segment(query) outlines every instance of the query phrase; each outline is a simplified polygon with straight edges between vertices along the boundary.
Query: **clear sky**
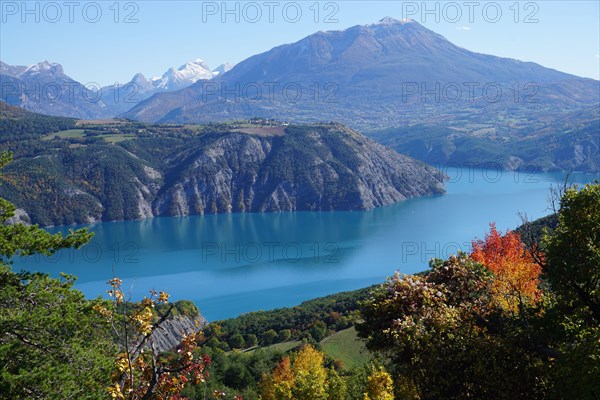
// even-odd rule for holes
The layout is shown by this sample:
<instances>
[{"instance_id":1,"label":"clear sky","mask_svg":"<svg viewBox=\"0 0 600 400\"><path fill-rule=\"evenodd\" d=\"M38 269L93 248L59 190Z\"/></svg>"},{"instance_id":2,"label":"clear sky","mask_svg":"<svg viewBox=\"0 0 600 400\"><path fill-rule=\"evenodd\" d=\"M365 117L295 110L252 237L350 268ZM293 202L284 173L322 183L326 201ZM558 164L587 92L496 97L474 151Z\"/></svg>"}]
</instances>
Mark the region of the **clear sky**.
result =
<instances>
[{"instance_id":1,"label":"clear sky","mask_svg":"<svg viewBox=\"0 0 600 400\"><path fill-rule=\"evenodd\" d=\"M387 15L399 19L410 17L462 47L478 52L536 62L545 66L586 77L600 79L600 2L596 0L584 1L444 1L430 2L416 1L249 1L233 2L213 1L74 1L68 0L25 2L0 0L0 60L11 65L28 65L44 60L62 64L66 74L83 83L95 82L103 85L118 82L127 83L135 73L141 72L148 77L160 75L171 66L177 67L190 60L201 58L213 68L225 62L237 63L254 54L266 51L281 44L294 42L316 31L344 29L359 24L374 23Z\"/></svg>"}]
</instances>

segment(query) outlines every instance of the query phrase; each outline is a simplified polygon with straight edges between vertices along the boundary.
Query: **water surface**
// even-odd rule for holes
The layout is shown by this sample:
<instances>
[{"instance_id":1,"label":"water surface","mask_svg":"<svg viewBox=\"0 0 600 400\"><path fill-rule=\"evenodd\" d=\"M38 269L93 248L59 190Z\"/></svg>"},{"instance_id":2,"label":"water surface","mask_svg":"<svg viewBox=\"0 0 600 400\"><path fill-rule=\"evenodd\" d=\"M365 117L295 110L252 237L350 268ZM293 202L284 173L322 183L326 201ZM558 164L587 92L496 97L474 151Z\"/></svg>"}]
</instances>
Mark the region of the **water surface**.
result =
<instances>
[{"instance_id":1,"label":"water surface","mask_svg":"<svg viewBox=\"0 0 600 400\"><path fill-rule=\"evenodd\" d=\"M48 272L55 276L62 272L78 275L77 287L89 297L105 296L106 281L114 275L124 279L124 287L138 300L151 289L169 291L173 300L192 299L210 321L230 317L246 312L294 305L311 298L379 283L396 271L411 273L425 269L430 258L447 256L459 250L468 251L472 239L483 236L492 221L502 230L520 225L519 212L533 219L549 214L548 205L549 188L563 183L565 177L560 174L537 174L475 169L449 169L446 195L415 199L369 211L359 212L298 212L193 216L95 224L90 227L96 236L84 249L63 251L50 258L34 257L15 261L15 268ZM569 178L576 183L590 182L599 177L585 174L574 174ZM64 232L68 229L60 227L51 230Z\"/></svg>"}]
</instances>

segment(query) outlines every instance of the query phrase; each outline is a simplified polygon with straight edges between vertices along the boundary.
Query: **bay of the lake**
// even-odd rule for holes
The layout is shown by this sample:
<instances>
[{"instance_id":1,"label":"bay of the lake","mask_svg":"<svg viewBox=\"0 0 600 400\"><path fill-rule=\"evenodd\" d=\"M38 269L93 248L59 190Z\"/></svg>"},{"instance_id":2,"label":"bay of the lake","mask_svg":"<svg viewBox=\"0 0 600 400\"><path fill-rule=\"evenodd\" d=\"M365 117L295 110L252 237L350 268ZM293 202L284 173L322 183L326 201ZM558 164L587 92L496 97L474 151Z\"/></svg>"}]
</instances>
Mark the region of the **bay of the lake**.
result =
<instances>
[{"instance_id":1,"label":"bay of the lake","mask_svg":"<svg viewBox=\"0 0 600 400\"><path fill-rule=\"evenodd\" d=\"M124 280L124 287L136 301L153 289L170 292L172 300L186 299L194 301L206 318L214 320L232 317L246 312L291 306L312 298L382 282L396 271L412 273L426 269L430 258L444 258L458 250L469 251L471 240L483 237L492 221L502 230L513 229L520 224L520 213L534 219L550 213L548 201L550 187L562 185L565 175L554 173L530 173L448 167L445 171L450 178L446 185L447 193L439 196L419 198L368 211L338 212L298 212L230 214L178 217L165 217L136 221L98 223L90 226L96 237L82 249L63 251L51 257L32 257L15 260L14 269L46 272L57 277L61 271L78 276L76 287L92 298L106 294L106 281L115 275ZM589 174L572 174L569 181L581 184L599 178ZM51 232L66 232L69 227L56 227Z\"/></svg>"}]
</instances>

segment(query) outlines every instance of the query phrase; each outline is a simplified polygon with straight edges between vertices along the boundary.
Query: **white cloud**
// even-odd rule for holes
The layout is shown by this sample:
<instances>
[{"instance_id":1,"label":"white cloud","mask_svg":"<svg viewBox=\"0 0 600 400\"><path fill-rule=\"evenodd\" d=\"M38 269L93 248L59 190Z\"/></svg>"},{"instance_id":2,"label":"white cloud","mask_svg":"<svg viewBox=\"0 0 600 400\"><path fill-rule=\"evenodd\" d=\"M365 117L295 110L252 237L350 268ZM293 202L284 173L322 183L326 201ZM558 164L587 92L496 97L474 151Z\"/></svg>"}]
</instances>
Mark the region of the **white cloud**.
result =
<instances>
[{"instance_id":1,"label":"white cloud","mask_svg":"<svg viewBox=\"0 0 600 400\"><path fill-rule=\"evenodd\" d=\"M461 27L456 27L457 30L466 31L470 31L471 29L470 27L466 26L459 26Z\"/></svg>"}]
</instances>

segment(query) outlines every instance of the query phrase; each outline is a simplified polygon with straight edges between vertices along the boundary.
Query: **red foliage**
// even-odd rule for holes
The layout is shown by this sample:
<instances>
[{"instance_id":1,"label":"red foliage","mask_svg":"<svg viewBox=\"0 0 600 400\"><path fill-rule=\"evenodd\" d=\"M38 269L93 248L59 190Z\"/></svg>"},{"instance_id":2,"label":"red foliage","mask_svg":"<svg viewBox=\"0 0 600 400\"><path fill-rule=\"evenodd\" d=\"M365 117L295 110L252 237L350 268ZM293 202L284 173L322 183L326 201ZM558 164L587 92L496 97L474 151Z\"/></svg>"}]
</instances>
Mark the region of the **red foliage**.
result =
<instances>
[{"instance_id":1,"label":"red foliage","mask_svg":"<svg viewBox=\"0 0 600 400\"><path fill-rule=\"evenodd\" d=\"M494 222L490 226L490 232L485 236L485 240L472 241L472 259L483 264L494 274L495 278L493 286L494 297L505 310L516 312L519 306L525 303L535 303L540 299L539 278L542 269L535 261L531 254L526 251L519 234L509 230L503 235L497 230Z\"/></svg>"}]
</instances>

